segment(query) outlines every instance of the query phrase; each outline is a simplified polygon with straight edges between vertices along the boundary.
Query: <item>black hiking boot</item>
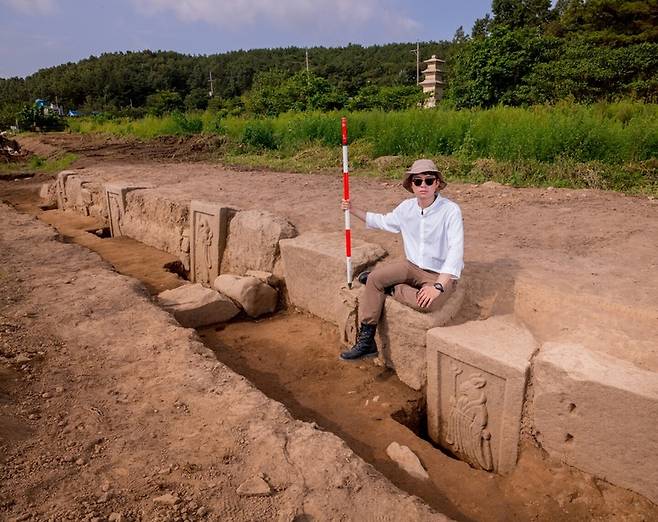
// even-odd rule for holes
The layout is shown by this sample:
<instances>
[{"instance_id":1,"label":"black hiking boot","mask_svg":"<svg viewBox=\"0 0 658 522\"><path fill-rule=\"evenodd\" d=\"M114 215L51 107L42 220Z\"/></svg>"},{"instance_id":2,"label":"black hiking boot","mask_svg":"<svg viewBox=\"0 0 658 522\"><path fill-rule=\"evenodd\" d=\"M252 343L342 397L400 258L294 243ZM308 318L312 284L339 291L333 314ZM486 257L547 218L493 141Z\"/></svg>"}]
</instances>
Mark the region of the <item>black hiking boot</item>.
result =
<instances>
[{"instance_id":1,"label":"black hiking boot","mask_svg":"<svg viewBox=\"0 0 658 522\"><path fill-rule=\"evenodd\" d=\"M361 323L361 325L356 343L351 349L340 354L340 358L344 360L354 360L363 357L377 355L377 347L374 339L376 330L376 325Z\"/></svg>"}]
</instances>

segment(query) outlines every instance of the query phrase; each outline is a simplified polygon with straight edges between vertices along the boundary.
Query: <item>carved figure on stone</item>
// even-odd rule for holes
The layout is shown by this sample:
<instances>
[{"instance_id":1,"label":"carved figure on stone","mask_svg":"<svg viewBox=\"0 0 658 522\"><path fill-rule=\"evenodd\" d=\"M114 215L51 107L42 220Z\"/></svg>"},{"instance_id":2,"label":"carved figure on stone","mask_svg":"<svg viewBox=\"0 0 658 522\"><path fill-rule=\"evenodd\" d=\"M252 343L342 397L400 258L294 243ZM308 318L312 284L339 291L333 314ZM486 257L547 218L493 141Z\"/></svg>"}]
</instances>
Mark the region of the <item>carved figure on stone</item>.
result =
<instances>
[{"instance_id":1,"label":"carved figure on stone","mask_svg":"<svg viewBox=\"0 0 658 522\"><path fill-rule=\"evenodd\" d=\"M210 281L213 268L213 259L211 253L211 248L213 240L213 232L207 219L201 218L198 222L197 234L198 246L200 255L197 256L197 264L196 268L199 280L206 282Z\"/></svg>"},{"instance_id":2,"label":"carved figure on stone","mask_svg":"<svg viewBox=\"0 0 658 522\"><path fill-rule=\"evenodd\" d=\"M487 471L493 470L493 459L491 449L491 435L487 428L488 420L487 398L484 389L488 381L480 374L474 374L459 384L459 377L464 371L454 360L451 364L453 379L453 394L450 400L451 405L446 436L446 440L453 448L454 452L465 457L470 463Z\"/></svg>"},{"instance_id":3,"label":"carved figure on stone","mask_svg":"<svg viewBox=\"0 0 658 522\"><path fill-rule=\"evenodd\" d=\"M121 230L122 220L122 212L121 203L117 194L109 194L109 206L110 204L109 214L111 221L112 233L114 237L118 237L123 235Z\"/></svg>"}]
</instances>

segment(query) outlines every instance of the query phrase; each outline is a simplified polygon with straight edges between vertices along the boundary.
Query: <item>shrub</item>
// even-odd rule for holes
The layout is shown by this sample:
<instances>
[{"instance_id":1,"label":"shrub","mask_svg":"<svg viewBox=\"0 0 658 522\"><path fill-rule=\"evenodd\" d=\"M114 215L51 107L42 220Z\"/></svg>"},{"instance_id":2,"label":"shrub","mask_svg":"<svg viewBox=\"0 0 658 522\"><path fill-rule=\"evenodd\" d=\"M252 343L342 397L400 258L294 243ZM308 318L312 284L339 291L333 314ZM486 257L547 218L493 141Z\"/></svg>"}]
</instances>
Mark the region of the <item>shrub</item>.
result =
<instances>
[{"instance_id":1,"label":"shrub","mask_svg":"<svg viewBox=\"0 0 658 522\"><path fill-rule=\"evenodd\" d=\"M242 144L253 147L263 149L269 149L273 150L278 148L277 140L275 138L273 124L268 120L259 120L261 119L249 121L245 124L241 140Z\"/></svg>"}]
</instances>

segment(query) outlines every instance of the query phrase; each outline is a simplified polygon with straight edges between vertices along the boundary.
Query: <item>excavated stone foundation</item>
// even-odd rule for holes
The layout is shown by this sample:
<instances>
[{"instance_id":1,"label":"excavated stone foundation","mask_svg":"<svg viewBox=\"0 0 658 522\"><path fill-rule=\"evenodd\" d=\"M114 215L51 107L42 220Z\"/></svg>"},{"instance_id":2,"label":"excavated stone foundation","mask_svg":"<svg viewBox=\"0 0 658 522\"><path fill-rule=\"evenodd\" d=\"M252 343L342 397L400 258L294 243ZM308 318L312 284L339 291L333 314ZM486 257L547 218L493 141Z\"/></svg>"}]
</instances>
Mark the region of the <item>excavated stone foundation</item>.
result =
<instances>
[{"instance_id":1,"label":"excavated stone foundation","mask_svg":"<svg viewBox=\"0 0 658 522\"><path fill-rule=\"evenodd\" d=\"M529 439L548 454L583 471L638 492L658 503L658 446L652 429L658 420L657 311L588 294L588 289L555 286L543 267L517 274L515 266L501 265L493 269L468 263L463 280L438 314L422 314L388 298L379 332L380 362L394 369L400 379L412 388L426 390L429 433L434 442L481 470L506 474L515 468L522 439ZM241 210L231 202L231 197L214 179L205 180L204 203L192 201L200 183L198 179L186 186L175 173L164 174L159 186L148 188L150 179L116 181L117 173L91 177L68 171L59 174L54 188L59 208L102 218L116 235L125 235L177 256L195 280L209 286L217 275L229 273L242 277L254 269L280 279L287 303L337 325L344 344L354 342L360 289L358 283L350 291L345 285L340 233L305 229L305 223L292 223L287 217L271 214L267 208ZM388 250L372 239L354 243L355 273L380 261Z\"/></svg>"}]
</instances>

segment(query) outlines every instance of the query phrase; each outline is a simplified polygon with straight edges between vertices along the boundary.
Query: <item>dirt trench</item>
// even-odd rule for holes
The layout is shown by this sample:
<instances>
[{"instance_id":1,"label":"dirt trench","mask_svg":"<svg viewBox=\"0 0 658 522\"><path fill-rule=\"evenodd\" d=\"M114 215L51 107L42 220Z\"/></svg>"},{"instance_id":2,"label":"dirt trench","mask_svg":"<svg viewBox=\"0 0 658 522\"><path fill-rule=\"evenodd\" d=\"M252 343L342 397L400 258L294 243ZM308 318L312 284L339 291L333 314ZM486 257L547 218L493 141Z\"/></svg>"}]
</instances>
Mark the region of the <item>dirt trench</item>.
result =
<instances>
[{"instance_id":1,"label":"dirt trench","mask_svg":"<svg viewBox=\"0 0 658 522\"><path fill-rule=\"evenodd\" d=\"M520 463L511 475L502 477L475 470L445 454L423 439L423 407L420 395L401 384L391 372L368 361L350 365L337 362L338 340L334 327L310 316L289 312L280 313L258 321L242 319L229 324L200 329L198 333L205 344L213 350L218 360L249 380L268 396L284 404L295 418L311 422L340 436L362 458L373 465L401 489L418 496L435 509L459 520L554 520L615 519L642 520L658 517L658 510L640 496L606 484L548 459L532 446L524 446ZM94 233L100 225L89 219L59 211L41 212L36 205L35 192L26 181L23 191L15 184L9 199L20 210L32 213L57 228L65 241L79 243L97 252L120 272L141 280L152 294L183 283L164 266L171 262L167 255L128 239L101 239ZM432 481L422 482L408 477L385 455L385 448L393 440L413 449L427 468Z\"/></svg>"}]
</instances>

